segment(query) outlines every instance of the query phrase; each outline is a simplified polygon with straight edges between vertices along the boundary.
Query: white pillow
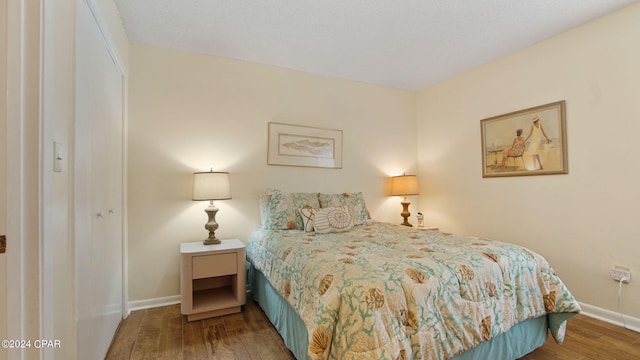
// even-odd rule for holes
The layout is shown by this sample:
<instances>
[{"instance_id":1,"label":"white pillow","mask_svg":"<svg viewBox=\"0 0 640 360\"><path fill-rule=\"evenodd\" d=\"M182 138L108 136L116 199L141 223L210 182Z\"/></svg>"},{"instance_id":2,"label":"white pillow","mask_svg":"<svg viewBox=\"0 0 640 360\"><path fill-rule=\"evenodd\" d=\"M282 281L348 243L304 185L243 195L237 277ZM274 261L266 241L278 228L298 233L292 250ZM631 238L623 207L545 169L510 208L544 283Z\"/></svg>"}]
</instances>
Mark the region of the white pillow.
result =
<instances>
[{"instance_id":1,"label":"white pillow","mask_svg":"<svg viewBox=\"0 0 640 360\"><path fill-rule=\"evenodd\" d=\"M341 206L339 207L330 207L318 209L314 209L313 214L313 226L315 231L319 233L342 232L349 230L354 226L352 217L347 206Z\"/></svg>"}]
</instances>

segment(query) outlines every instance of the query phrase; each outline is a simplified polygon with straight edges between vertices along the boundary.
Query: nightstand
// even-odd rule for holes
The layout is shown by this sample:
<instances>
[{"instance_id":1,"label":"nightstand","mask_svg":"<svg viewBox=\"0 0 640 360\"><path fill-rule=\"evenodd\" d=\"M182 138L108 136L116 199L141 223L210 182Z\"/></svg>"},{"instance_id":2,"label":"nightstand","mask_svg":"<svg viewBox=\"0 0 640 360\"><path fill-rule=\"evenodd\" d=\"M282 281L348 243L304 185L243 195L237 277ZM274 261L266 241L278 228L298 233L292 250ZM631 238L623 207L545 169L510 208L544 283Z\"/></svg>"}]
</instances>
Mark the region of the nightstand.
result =
<instances>
[{"instance_id":1,"label":"nightstand","mask_svg":"<svg viewBox=\"0 0 640 360\"><path fill-rule=\"evenodd\" d=\"M233 239L229 240L222 240L221 244L205 245L200 241L196 242L182 243L180 247L181 255L181 313L187 316L187 320L191 321L240 312L246 301L246 285L245 246L240 240Z\"/></svg>"},{"instance_id":2,"label":"nightstand","mask_svg":"<svg viewBox=\"0 0 640 360\"><path fill-rule=\"evenodd\" d=\"M424 226L422 227L417 227L417 229L424 230L439 230L439 227L437 226Z\"/></svg>"}]
</instances>

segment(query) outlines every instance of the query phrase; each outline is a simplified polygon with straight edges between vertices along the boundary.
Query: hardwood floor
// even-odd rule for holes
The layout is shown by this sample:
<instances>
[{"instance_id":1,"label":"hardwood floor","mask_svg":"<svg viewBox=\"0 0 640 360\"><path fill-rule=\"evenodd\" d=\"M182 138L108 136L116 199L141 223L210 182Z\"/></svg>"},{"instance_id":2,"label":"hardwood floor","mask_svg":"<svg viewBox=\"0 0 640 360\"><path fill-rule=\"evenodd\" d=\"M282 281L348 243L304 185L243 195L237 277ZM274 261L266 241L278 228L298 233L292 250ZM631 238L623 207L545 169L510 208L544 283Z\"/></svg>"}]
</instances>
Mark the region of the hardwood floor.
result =
<instances>
[{"instance_id":1,"label":"hardwood floor","mask_svg":"<svg viewBox=\"0 0 640 360\"><path fill-rule=\"evenodd\" d=\"M589 360L593 359L624 360L640 359L640 333L617 326L582 315L578 315L568 320L567 331L564 343L560 346L550 336L544 345L521 359L526 360L544 360L548 359L571 360Z\"/></svg>"},{"instance_id":2,"label":"hardwood floor","mask_svg":"<svg viewBox=\"0 0 640 360\"><path fill-rule=\"evenodd\" d=\"M295 360L295 358L285 346L281 338L257 304L248 298L242 312L198 321L187 322L186 317L180 314L180 304L132 312L121 324L105 359L111 360L130 359L165 359L169 360L222 359Z\"/></svg>"},{"instance_id":3,"label":"hardwood floor","mask_svg":"<svg viewBox=\"0 0 640 360\"><path fill-rule=\"evenodd\" d=\"M257 304L248 298L242 312L237 314L191 322L187 322L185 317L181 315L179 305L136 311L122 322L106 357L109 360L132 359L169 359L173 360L210 359L256 359L291 360L295 359L285 346L281 338ZM566 339L563 345L557 345L550 336L543 346L522 358L524 360L573 360L602 359L613 360L640 359L640 333L625 329L581 315L569 320Z\"/></svg>"}]
</instances>

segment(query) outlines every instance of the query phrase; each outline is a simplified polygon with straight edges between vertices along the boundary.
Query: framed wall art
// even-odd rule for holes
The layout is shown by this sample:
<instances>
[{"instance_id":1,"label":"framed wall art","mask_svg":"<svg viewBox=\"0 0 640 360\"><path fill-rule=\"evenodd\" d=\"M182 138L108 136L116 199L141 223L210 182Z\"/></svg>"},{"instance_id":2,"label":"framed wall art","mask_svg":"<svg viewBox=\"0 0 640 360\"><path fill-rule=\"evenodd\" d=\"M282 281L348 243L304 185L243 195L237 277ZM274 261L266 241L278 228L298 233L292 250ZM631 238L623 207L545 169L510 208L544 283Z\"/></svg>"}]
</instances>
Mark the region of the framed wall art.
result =
<instances>
[{"instance_id":1,"label":"framed wall art","mask_svg":"<svg viewBox=\"0 0 640 360\"><path fill-rule=\"evenodd\" d=\"M568 174L565 104L564 100L481 120L482 154L482 171L483 177L495 177L530 175Z\"/></svg>"},{"instance_id":2,"label":"framed wall art","mask_svg":"<svg viewBox=\"0 0 640 360\"><path fill-rule=\"evenodd\" d=\"M342 168L342 130L336 130L285 124L271 122L268 125L268 164L273 165L296 166L334 168Z\"/></svg>"}]
</instances>

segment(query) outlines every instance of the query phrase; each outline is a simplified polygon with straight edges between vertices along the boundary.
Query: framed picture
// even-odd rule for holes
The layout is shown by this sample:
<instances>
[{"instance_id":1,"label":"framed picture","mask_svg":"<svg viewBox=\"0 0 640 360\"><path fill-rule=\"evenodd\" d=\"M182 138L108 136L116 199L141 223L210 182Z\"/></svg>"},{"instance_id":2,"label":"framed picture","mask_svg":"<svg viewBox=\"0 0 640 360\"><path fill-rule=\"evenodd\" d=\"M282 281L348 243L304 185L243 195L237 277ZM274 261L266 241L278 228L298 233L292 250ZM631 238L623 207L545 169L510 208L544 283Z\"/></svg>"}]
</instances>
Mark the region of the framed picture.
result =
<instances>
[{"instance_id":1,"label":"framed picture","mask_svg":"<svg viewBox=\"0 0 640 360\"><path fill-rule=\"evenodd\" d=\"M481 120L482 154L482 171L483 177L496 177L530 175L563 174L568 173L565 109L565 100L556 102L485 119Z\"/></svg>"},{"instance_id":2,"label":"framed picture","mask_svg":"<svg viewBox=\"0 0 640 360\"><path fill-rule=\"evenodd\" d=\"M338 130L292 125L277 123L268 123L268 164L273 165L296 166L334 168L342 168L342 131Z\"/></svg>"}]
</instances>

